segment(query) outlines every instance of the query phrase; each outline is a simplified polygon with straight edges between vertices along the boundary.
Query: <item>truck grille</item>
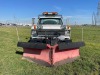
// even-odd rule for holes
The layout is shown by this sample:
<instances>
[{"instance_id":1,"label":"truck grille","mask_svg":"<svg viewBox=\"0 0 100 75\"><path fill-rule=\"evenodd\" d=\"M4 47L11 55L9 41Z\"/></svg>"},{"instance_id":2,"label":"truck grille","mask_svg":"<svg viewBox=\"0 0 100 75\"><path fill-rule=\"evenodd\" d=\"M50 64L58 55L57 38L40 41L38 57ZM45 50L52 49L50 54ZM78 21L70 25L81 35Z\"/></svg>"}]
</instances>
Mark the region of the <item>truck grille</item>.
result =
<instances>
[{"instance_id":1,"label":"truck grille","mask_svg":"<svg viewBox=\"0 0 100 75\"><path fill-rule=\"evenodd\" d=\"M65 31L63 30L38 30L37 33L39 35L50 36L54 36L65 35Z\"/></svg>"}]
</instances>

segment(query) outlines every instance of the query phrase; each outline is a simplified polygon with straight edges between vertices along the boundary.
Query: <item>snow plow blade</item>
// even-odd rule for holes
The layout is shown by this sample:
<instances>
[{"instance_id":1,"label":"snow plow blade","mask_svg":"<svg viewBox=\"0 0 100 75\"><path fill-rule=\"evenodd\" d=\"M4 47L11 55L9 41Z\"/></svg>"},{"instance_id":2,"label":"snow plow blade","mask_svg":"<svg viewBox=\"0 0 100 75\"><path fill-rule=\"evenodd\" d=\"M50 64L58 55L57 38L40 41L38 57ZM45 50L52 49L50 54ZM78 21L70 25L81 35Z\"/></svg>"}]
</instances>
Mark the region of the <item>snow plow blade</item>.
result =
<instances>
[{"instance_id":1,"label":"snow plow blade","mask_svg":"<svg viewBox=\"0 0 100 75\"><path fill-rule=\"evenodd\" d=\"M73 42L71 43L62 43L58 44L59 50L72 49L79 48L86 45L85 44L84 42Z\"/></svg>"},{"instance_id":2,"label":"snow plow blade","mask_svg":"<svg viewBox=\"0 0 100 75\"><path fill-rule=\"evenodd\" d=\"M47 45L46 47L46 44L42 43L36 43L24 42L18 42L17 46L20 47L27 48L40 49L46 49Z\"/></svg>"},{"instance_id":3,"label":"snow plow blade","mask_svg":"<svg viewBox=\"0 0 100 75\"><path fill-rule=\"evenodd\" d=\"M50 67L53 66L57 66L71 62L72 62L77 59L80 55L79 48L85 45L84 42L80 42L68 43L62 43L56 44L53 46L52 46L49 44L38 43L34 43L26 42L28 43L24 42L18 42L17 46L19 47L23 47L23 58L28 60L39 64L42 65Z\"/></svg>"}]
</instances>

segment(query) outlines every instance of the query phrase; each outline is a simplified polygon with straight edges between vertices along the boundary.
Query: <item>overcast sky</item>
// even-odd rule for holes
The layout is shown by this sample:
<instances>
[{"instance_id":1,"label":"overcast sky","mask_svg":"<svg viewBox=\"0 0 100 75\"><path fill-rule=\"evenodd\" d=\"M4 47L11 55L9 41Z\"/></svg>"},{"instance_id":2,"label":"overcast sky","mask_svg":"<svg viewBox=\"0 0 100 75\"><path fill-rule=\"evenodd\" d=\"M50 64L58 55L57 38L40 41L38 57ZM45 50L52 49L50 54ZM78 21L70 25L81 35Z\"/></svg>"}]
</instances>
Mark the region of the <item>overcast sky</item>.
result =
<instances>
[{"instance_id":1,"label":"overcast sky","mask_svg":"<svg viewBox=\"0 0 100 75\"><path fill-rule=\"evenodd\" d=\"M14 16L17 17L15 18L21 22L26 22L27 20L27 24L29 22L31 22L31 18L33 17L37 17L38 15L39 14L40 14L45 11L50 11L48 12L55 11L63 15L63 16L65 20L68 16L72 25L73 23L74 25L75 21L79 24L87 23L91 23L92 15L93 12L95 12L96 14L97 10L97 5L99 0L0 0L0 21L10 21L14 20Z\"/></svg>"}]
</instances>

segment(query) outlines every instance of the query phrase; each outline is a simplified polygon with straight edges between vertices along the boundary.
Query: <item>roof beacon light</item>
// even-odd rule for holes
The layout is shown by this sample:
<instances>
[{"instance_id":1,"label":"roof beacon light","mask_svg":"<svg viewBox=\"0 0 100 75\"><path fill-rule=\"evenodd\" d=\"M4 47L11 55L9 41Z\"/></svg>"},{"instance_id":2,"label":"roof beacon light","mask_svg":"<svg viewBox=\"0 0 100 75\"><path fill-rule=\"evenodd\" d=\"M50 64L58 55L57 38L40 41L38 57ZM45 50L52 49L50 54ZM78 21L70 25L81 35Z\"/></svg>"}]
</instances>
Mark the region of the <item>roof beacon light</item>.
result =
<instances>
[{"instance_id":1,"label":"roof beacon light","mask_svg":"<svg viewBox=\"0 0 100 75\"><path fill-rule=\"evenodd\" d=\"M43 15L57 15L59 13L55 12L43 12Z\"/></svg>"},{"instance_id":2,"label":"roof beacon light","mask_svg":"<svg viewBox=\"0 0 100 75\"><path fill-rule=\"evenodd\" d=\"M48 15L48 12L43 12L43 15Z\"/></svg>"},{"instance_id":3,"label":"roof beacon light","mask_svg":"<svg viewBox=\"0 0 100 75\"><path fill-rule=\"evenodd\" d=\"M53 15L57 15L59 13L55 12L52 12Z\"/></svg>"}]
</instances>

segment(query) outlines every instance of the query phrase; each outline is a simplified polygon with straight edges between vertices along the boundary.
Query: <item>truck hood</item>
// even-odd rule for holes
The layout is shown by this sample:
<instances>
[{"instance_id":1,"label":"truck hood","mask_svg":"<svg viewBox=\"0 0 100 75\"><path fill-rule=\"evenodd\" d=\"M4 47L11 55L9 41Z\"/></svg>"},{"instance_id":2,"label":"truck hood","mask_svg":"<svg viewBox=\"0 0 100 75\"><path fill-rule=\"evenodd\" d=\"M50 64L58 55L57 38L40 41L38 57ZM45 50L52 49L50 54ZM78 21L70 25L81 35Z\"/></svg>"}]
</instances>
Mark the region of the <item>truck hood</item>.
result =
<instances>
[{"instance_id":1,"label":"truck hood","mask_svg":"<svg viewBox=\"0 0 100 75\"><path fill-rule=\"evenodd\" d=\"M61 29L61 25L42 25L42 28L45 29Z\"/></svg>"}]
</instances>

